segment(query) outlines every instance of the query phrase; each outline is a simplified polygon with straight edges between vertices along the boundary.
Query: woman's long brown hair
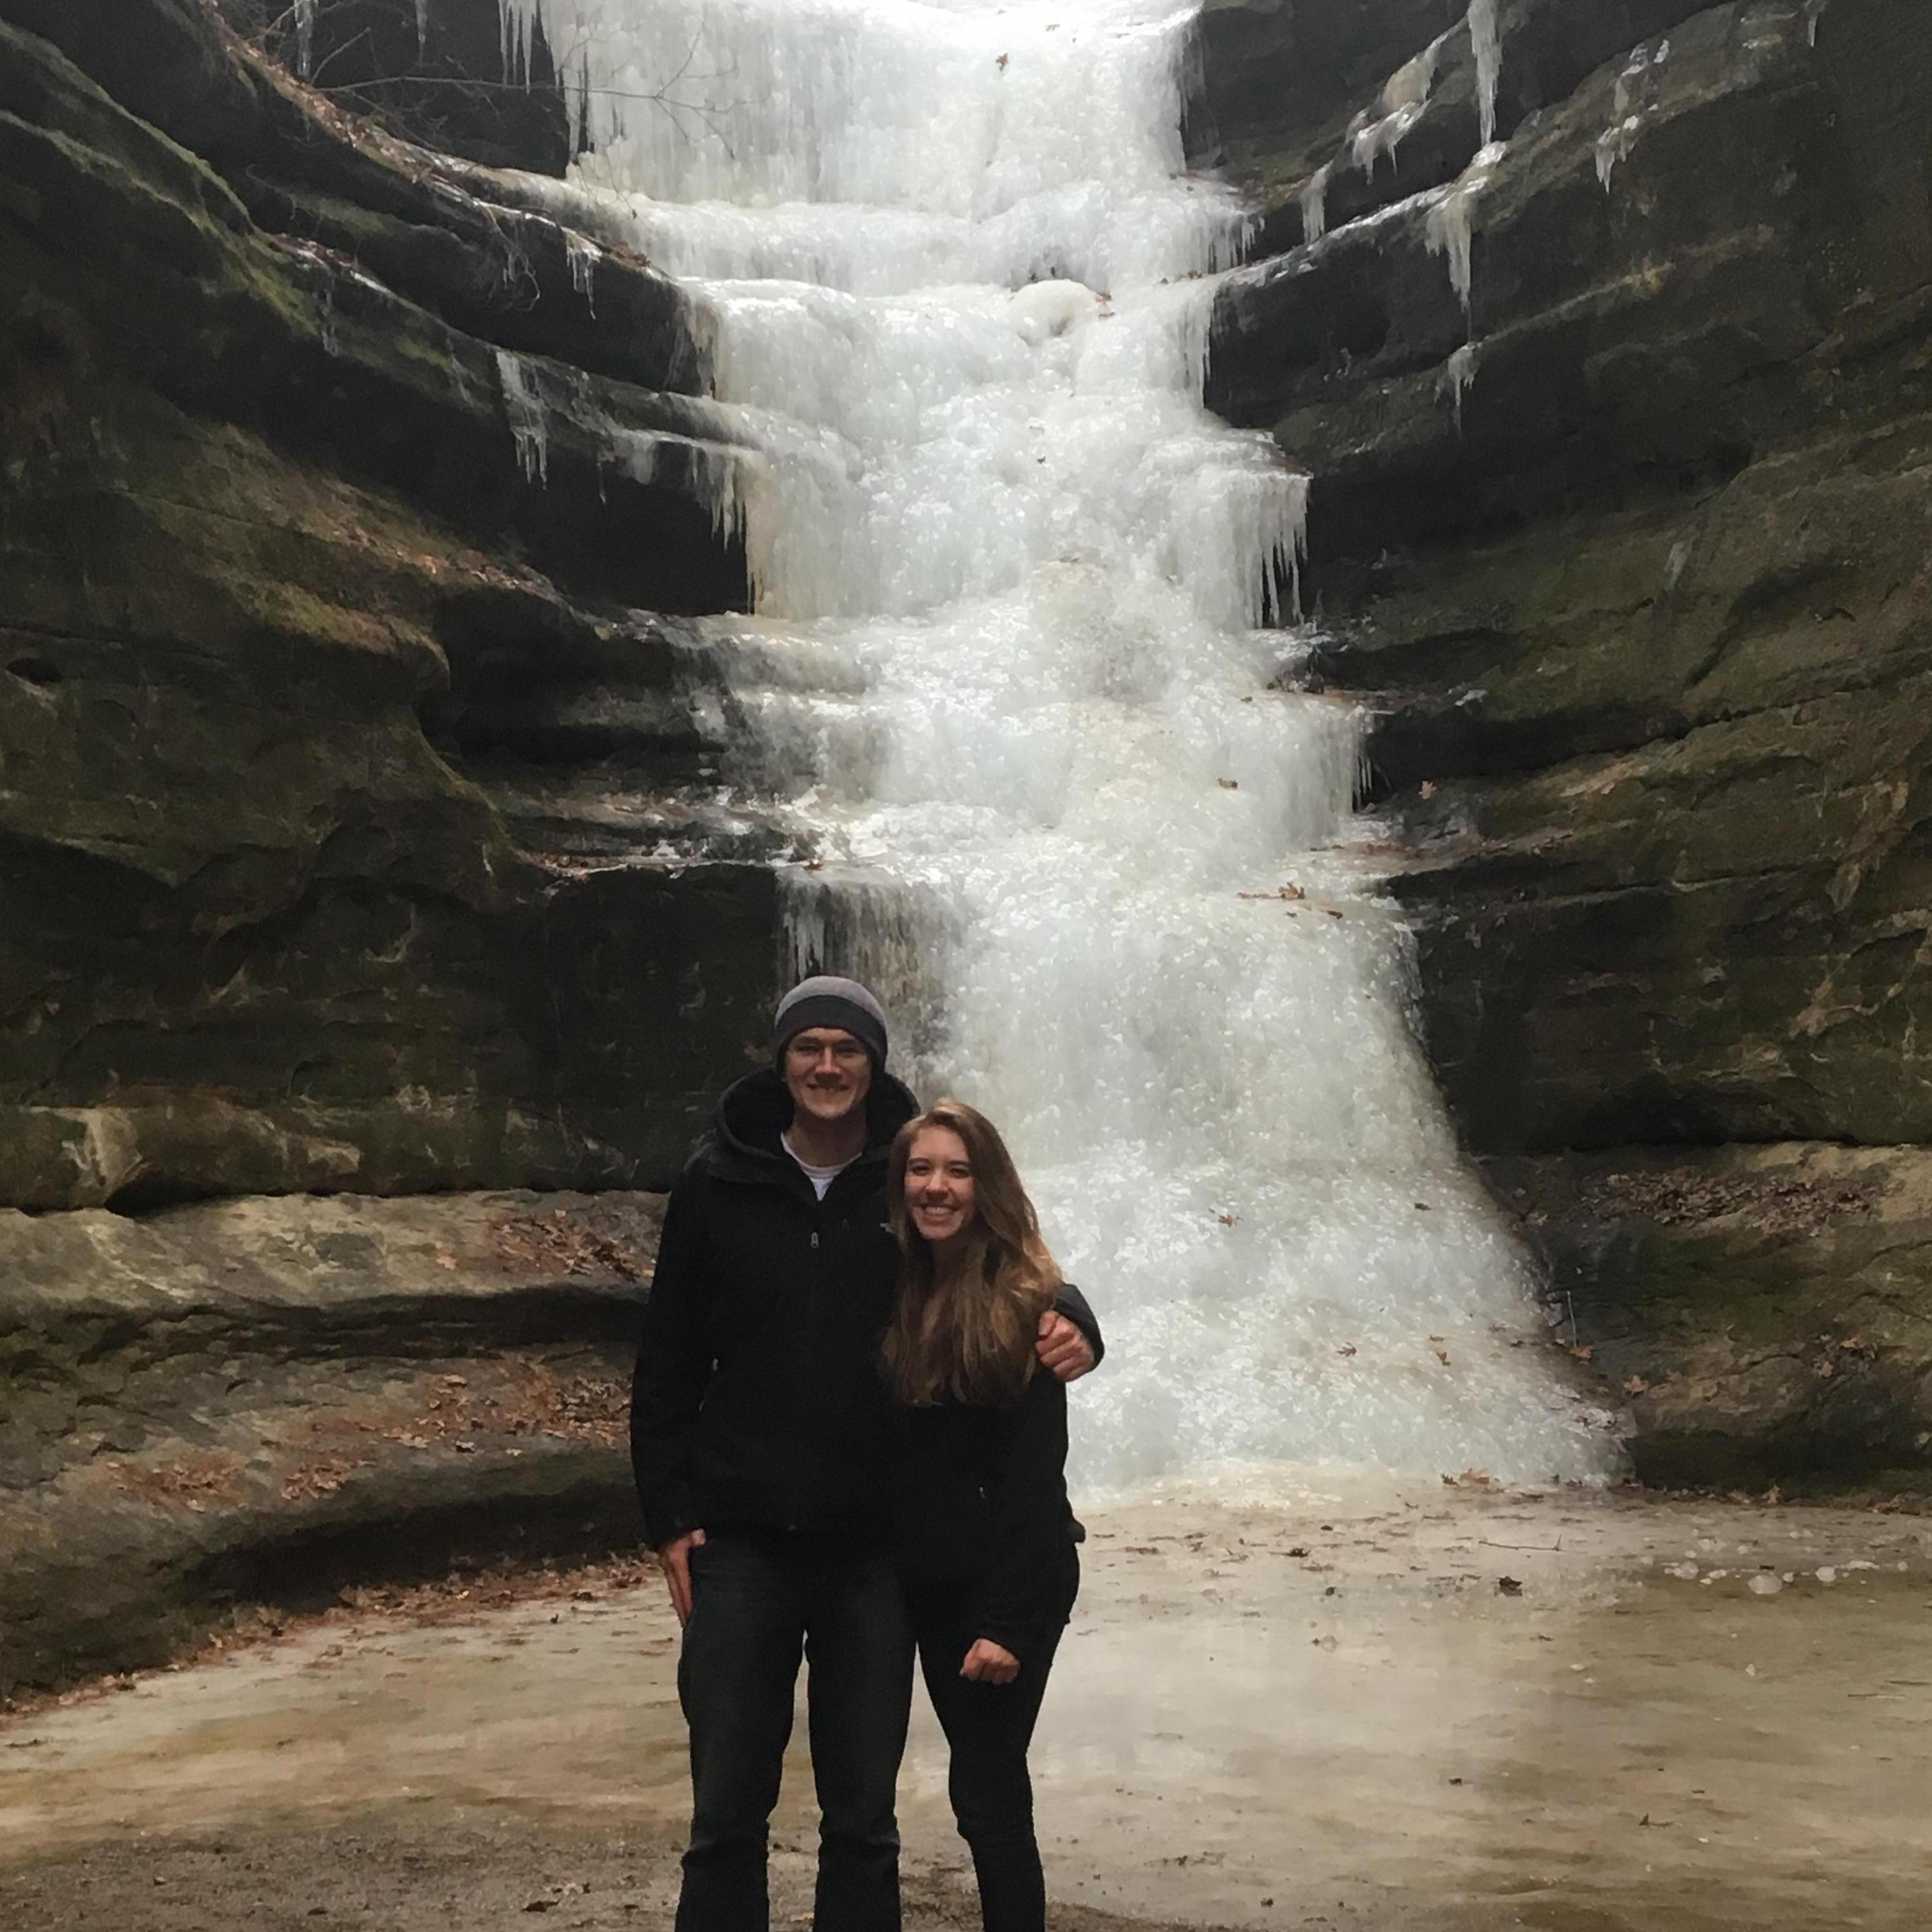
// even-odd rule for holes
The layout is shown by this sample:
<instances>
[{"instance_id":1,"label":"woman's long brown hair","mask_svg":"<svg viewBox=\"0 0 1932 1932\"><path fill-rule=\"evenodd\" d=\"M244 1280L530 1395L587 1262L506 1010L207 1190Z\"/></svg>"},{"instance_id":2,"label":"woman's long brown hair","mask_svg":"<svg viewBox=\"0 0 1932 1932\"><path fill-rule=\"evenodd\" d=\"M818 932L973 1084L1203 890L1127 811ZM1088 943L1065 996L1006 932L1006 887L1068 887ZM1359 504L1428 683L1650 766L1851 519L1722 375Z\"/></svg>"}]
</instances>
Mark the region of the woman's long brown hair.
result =
<instances>
[{"instance_id":1,"label":"woman's long brown hair","mask_svg":"<svg viewBox=\"0 0 1932 1932\"><path fill-rule=\"evenodd\" d=\"M888 1183L888 1213L902 1254L899 1294L883 1348L886 1376L898 1400L918 1406L948 1400L986 1404L1010 1400L1023 1390L1035 1365L1037 1322L1064 1280L1040 1235L1036 1213L1002 1138L982 1114L962 1102L946 1099L902 1127L890 1150ZM949 1292L939 1288L932 1247L913 1225L905 1198L905 1173L914 1138L930 1127L950 1130L964 1144L972 1172L976 1207L959 1276Z\"/></svg>"}]
</instances>

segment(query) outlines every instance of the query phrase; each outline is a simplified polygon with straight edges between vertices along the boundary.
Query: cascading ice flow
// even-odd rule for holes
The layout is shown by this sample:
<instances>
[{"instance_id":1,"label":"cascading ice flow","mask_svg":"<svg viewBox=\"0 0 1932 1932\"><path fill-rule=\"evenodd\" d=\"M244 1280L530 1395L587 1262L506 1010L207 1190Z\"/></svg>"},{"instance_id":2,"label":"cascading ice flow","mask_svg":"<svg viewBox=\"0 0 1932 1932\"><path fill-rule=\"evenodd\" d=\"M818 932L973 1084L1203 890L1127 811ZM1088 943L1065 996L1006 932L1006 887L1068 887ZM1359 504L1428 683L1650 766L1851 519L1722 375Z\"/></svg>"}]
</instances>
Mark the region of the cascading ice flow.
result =
<instances>
[{"instance_id":1,"label":"cascading ice flow","mask_svg":"<svg viewBox=\"0 0 1932 1932\"><path fill-rule=\"evenodd\" d=\"M512 45L540 23L563 71L585 74L595 147L575 170L655 262L695 284L717 397L740 410L764 458L740 490L758 611L706 623L701 674L724 680L740 738L736 777L791 814L803 854L785 878L797 963L869 976L898 1007L914 1084L979 1103L1009 1132L1062 1262L1103 1312L1114 1352L1077 1397L1076 1460L1088 1491L1292 1464L1589 1480L1616 1466L1606 1419L1567 1388L1553 1364L1522 1256L1459 1156L1406 1021L1406 943L1349 855L1361 720L1353 707L1293 688L1294 581L1309 487L1263 436L1231 430L1200 406L1214 274L1236 258L1245 218L1228 190L1186 176L1179 130L1190 16L1140 0L1069 0L1002 6L872 0L506 0Z\"/></svg>"}]
</instances>

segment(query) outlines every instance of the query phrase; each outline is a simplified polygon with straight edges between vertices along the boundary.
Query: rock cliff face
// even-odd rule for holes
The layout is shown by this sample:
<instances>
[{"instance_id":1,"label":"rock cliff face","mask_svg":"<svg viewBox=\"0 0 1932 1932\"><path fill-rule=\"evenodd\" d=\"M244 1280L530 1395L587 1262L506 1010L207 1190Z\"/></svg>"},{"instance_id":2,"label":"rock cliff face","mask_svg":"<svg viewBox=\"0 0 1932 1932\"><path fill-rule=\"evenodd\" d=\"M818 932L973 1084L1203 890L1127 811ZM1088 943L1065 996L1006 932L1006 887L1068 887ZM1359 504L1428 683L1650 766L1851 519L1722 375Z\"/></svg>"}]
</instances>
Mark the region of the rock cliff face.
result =
<instances>
[{"instance_id":1,"label":"rock cliff face","mask_svg":"<svg viewBox=\"0 0 1932 1932\"><path fill-rule=\"evenodd\" d=\"M1917 1221L1931 1108L1925 736L1932 632L1932 29L1914 1L1502 0L1495 10L1494 148L1482 153L1484 84L1467 27L1449 25L1429 80L1364 89L1354 122L1318 99L1258 119L1262 74L1313 5L1213 9L1204 40L1208 101L1270 208L1267 238L1289 246L1232 284L1219 304L1210 400L1313 472L1309 590L1327 632L1318 674L1377 698L1374 792L1413 850L1393 888L1416 918L1426 1036L1461 1121L1548 1251L1583 1342L1634 1396L1640 1468L1674 1480L1906 1479L1932 1442L1932 1258ZM1346 13L1379 66L1398 28L1420 49L1432 10L1388 0Z\"/></svg>"},{"instance_id":2,"label":"rock cliff face","mask_svg":"<svg viewBox=\"0 0 1932 1932\"><path fill-rule=\"evenodd\" d=\"M539 34L527 51L506 46L500 0L317 0L308 22L284 0L217 0L224 18L287 70L308 77L325 100L437 152L493 166L562 176L576 147L577 117L550 50Z\"/></svg>"},{"instance_id":3,"label":"rock cliff face","mask_svg":"<svg viewBox=\"0 0 1932 1932\"><path fill-rule=\"evenodd\" d=\"M758 1037L776 959L769 879L759 868L699 859L679 792L708 758L681 668L677 616L742 602L744 564L724 507L739 452L706 403L684 297L641 262L492 200L492 178L354 128L249 53L199 0L4 0L0 14L0 720L1 1203L40 1210L292 1190L663 1183L687 1144L717 1070Z\"/></svg>"},{"instance_id":4,"label":"rock cliff face","mask_svg":"<svg viewBox=\"0 0 1932 1932\"><path fill-rule=\"evenodd\" d=\"M658 1200L622 1190L668 1180L725 1071L762 1041L778 953L766 834L695 804L716 748L683 620L743 602L746 566L729 511L741 451L710 405L686 297L643 262L518 204L518 182L358 122L255 52L208 0L0 0L0 1696L160 1660L239 1601L306 1601L375 1570L433 1571L457 1555L565 1553L636 1536L622 1429L626 1376ZM386 98L383 119L481 158L560 169L568 124L539 63L533 92L472 92L458 129L430 86ZM469 82L498 62L494 0L436 0L423 52ZM317 81L351 76L357 22L414 20L415 8L344 0L316 16Z\"/></svg>"}]
</instances>

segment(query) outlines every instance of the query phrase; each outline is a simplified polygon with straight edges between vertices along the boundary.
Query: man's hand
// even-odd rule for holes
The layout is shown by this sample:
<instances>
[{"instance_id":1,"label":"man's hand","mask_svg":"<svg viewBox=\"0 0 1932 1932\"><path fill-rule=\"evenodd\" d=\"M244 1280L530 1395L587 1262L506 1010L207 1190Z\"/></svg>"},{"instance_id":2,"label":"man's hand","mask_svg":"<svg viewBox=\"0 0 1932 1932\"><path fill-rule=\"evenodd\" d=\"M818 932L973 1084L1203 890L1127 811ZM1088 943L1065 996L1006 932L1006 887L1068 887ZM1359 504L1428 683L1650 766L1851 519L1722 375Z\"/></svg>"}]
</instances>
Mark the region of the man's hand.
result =
<instances>
[{"instance_id":1,"label":"man's hand","mask_svg":"<svg viewBox=\"0 0 1932 1932\"><path fill-rule=\"evenodd\" d=\"M992 1640L982 1638L976 1640L967 1654L959 1674L970 1682L1000 1684L1010 1684L1018 1674L1019 1662L1012 1653Z\"/></svg>"},{"instance_id":2,"label":"man's hand","mask_svg":"<svg viewBox=\"0 0 1932 1932\"><path fill-rule=\"evenodd\" d=\"M1039 1323L1037 1353L1042 1364L1065 1384L1090 1372L1096 1364L1092 1346L1075 1322L1056 1310L1048 1310L1042 1314Z\"/></svg>"},{"instance_id":3,"label":"man's hand","mask_svg":"<svg viewBox=\"0 0 1932 1932\"><path fill-rule=\"evenodd\" d=\"M691 1550L706 1541L704 1531L697 1528L666 1544L658 1553L672 1603L681 1627L688 1622L692 1608L692 1591L689 1565Z\"/></svg>"}]
</instances>

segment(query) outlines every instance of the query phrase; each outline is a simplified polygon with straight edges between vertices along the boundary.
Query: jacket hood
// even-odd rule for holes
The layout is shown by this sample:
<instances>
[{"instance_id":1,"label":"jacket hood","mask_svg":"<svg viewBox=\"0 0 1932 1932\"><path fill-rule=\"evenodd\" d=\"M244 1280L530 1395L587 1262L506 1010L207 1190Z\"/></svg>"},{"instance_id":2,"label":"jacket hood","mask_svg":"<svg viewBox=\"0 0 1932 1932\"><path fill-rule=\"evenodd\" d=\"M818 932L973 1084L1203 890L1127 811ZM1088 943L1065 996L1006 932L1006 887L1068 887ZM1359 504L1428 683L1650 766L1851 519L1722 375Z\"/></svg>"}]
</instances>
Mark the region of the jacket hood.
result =
<instances>
[{"instance_id":1,"label":"jacket hood","mask_svg":"<svg viewBox=\"0 0 1932 1932\"><path fill-rule=\"evenodd\" d=\"M790 1093L780 1075L768 1067L745 1076L728 1088L717 1105L712 1129L715 1147L725 1164L747 1163L755 1168L768 1162L785 1163L782 1172L791 1166L779 1138L792 1119L794 1107ZM875 1069L866 1102L867 1129L865 1155L883 1155L901 1127L920 1112L920 1104L909 1088L883 1069Z\"/></svg>"}]
</instances>

